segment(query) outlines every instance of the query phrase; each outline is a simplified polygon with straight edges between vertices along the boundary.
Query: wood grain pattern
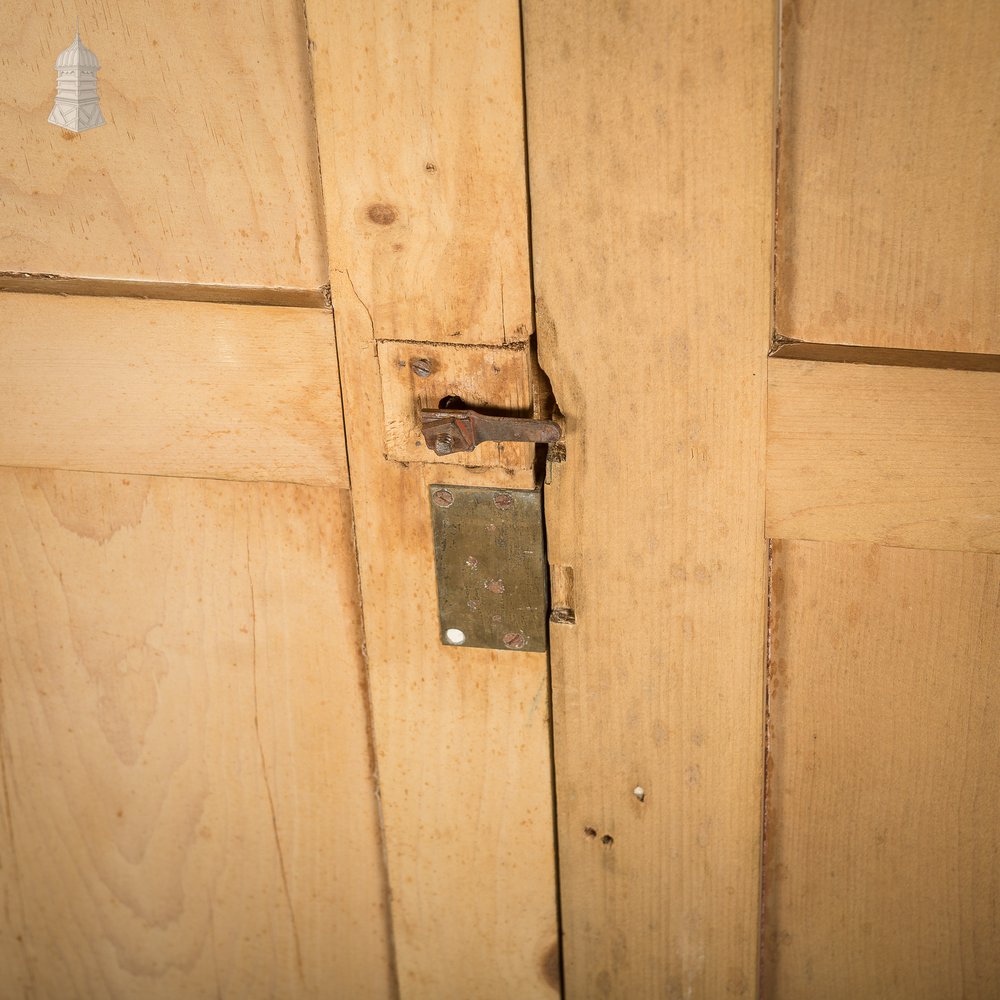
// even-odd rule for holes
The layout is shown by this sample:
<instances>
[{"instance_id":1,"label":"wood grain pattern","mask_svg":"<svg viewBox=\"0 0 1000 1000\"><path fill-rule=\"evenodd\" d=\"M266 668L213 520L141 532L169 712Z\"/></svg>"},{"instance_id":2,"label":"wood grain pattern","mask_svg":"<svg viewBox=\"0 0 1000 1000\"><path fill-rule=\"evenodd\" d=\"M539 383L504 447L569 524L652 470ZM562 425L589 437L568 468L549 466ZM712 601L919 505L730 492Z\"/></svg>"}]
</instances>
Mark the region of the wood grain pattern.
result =
<instances>
[{"instance_id":1,"label":"wood grain pattern","mask_svg":"<svg viewBox=\"0 0 1000 1000\"><path fill-rule=\"evenodd\" d=\"M995 181L1000 142L995 116L1000 97L1000 6L991 0L965 0L945 5L933 0L787 0L783 5L781 76L781 125L777 251L777 331L784 336L810 341L1000 354L1000 256L1000 185Z\"/></svg>"},{"instance_id":2,"label":"wood grain pattern","mask_svg":"<svg viewBox=\"0 0 1000 1000\"><path fill-rule=\"evenodd\" d=\"M323 162L337 170L336 178L324 178L329 241L334 269L348 264L353 290L369 309L377 338L469 343L506 343L527 340L532 328L528 252L519 10L513 0L472 0L458 4L445 0L379 0L329 12L307 3L310 35L321 46L328 23L337 23L336 56L339 88L336 110L317 102Z\"/></svg>"},{"instance_id":3,"label":"wood grain pattern","mask_svg":"<svg viewBox=\"0 0 1000 1000\"><path fill-rule=\"evenodd\" d=\"M524 214L518 15L516 2L453 4L420 0L363 5L306 4L313 52L323 176L332 250L331 275L346 417L397 963L402 997L546 998L559 992L546 658L543 654L446 647L439 642L428 484L446 482L531 487L532 472L498 469L476 470L445 463L403 465L383 457L381 380L375 338L450 338L495 343L524 338L530 317Z\"/></svg>"},{"instance_id":4,"label":"wood grain pattern","mask_svg":"<svg viewBox=\"0 0 1000 1000\"><path fill-rule=\"evenodd\" d=\"M378 345L387 457L398 461L516 469L532 469L536 448L531 444L485 442L472 451L440 457L428 448L422 435L419 412L423 408L437 408L444 397L451 395L461 398L471 409L494 410L521 416L532 417L531 373L527 343L501 347L489 347L382 341ZM419 359L430 363L431 373L424 378L413 373L410 363Z\"/></svg>"},{"instance_id":5,"label":"wood grain pattern","mask_svg":"<svg viewBox=\"0 0 1000 1000\"><path fill-rule=\"evenodd\" d=\"M363 666L349 496L342 490L275 484L245 484L24 470L0 470L0 755L3 807L0 811L0 994L6 997L389 997L392 992L382 864L366 724Z\"/></svg>"},{"instance_id":6,"label":"wood grain pattern","mask_svg":"<svg viewBox=\"0 0 1000 1000\"><path fill-rule=\"evenodd\" d=\"M1000 868L1000 743L996 723L1000 691L1000 556L972 553L936 552L812 542L781 542L774 545L770 682L764 996L776 998L902 997L931 1000L943 997L993 998L1000 980Z\"/></svg>"},{"instance_id":7,"label":"wood grain pattern","mask_svg":"<svg viewBox=\"0 0 1000 1000\"><path fill-rule=\"evenodd\" d=\"M5 4L0 60L0 270L69 276L317 289L326 282L326 262L303 10L298 0L243 5L125 0L36 3L14 0ZM67 132L46 122L55 96L55 58L72 40L78 15L83 41L99 57L98 89L106 125L82 134Z\"/></svg>"},{"instance_id":8,"label":"wood grain pattern","mask_svg":"<svg viewBox=\"0 0 1000 1000\"><path fill-rule=\"evenodd\" d=\"M764 365L769 336L774 10L767 4L638 1L618 6L524 0L527 116L539 354L567 423L566 462L555 466L546 501L550 562L558 565L562 601L572 587L576 624L553 624L551 638L565 974L569 997L716 997L753 994L756 985L761 797L765 560L763 526Z\"/></svg>"},{"instance_id":9,"label":"wood grain pattern","mask_svg":"<svg viewBox=\"0 0 1000 1000\"><path fill-rule=\"evenodd\" d=\"M334 335L329 313L324 310L0 293L0 465L345 485L348 479Z\"/></svg>"},{"instance_id":10,"label":"wood grain pattern","mask_svg":"<svg viewBox=\"0 0 1000 1000\"><path fill-rule=\"evenodd\" d=\"M1000 373L918 369L771 359L768 363L767 528L769 537L841 541L871 541L914 548L1000 551Z\"/></svg>"}]
</instances>

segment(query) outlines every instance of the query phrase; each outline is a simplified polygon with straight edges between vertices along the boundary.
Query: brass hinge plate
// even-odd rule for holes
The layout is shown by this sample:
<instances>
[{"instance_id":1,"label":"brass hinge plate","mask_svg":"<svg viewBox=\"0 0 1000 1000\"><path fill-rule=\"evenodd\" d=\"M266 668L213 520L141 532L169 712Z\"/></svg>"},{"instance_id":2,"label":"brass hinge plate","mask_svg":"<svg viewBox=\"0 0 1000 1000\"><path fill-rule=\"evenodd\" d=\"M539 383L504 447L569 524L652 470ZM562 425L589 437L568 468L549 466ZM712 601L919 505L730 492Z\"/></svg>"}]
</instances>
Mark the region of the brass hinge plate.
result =
<instances>
[{"instance_id":1,"label":"brass hinge plate","mask_svg":"<svg viewBox=\"0 0 1000 1000\"><path fill-rule=\"evenodd\" d=\"M441 642L446 645L540 652L546 650L548 591L540 490L517 490L449 485L432 485L430 489Z\"/></svg>"}]
</instances>

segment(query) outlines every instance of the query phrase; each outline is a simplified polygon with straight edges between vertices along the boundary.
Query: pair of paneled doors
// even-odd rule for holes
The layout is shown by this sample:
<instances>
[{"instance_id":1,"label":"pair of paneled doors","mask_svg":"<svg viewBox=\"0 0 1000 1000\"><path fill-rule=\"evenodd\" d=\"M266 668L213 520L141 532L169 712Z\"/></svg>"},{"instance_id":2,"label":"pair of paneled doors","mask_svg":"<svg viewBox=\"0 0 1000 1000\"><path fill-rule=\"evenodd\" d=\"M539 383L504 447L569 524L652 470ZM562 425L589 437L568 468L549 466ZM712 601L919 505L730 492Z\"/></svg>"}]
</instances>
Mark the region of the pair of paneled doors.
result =
<instances>
[{"instance_id":1,"label":"pair of paneled doors","mask_svg":"<svg viewBox=\"0 0 1000 1000\"><path fill-rule=\"evenodd\" d=\"M5 997L705 997L988 997L1000 995L998 900L1000 589L999 7L990 0L624 0L604 2L389 0L231 5L121 2L79 6L81 40L97 54L104 126L78 134L48 125L56 56L76 30L63 6L14 2L0 45L0 269L0 778L0 994ZM435 484L531 490L543 482L552 614L546 653L441 644L428 490ZM417 413L449 393L485 407L561 420L565 446L542 463L531 445L488 444L467 455L436 455L420 440Z\"/></svg>"}]
</instances>

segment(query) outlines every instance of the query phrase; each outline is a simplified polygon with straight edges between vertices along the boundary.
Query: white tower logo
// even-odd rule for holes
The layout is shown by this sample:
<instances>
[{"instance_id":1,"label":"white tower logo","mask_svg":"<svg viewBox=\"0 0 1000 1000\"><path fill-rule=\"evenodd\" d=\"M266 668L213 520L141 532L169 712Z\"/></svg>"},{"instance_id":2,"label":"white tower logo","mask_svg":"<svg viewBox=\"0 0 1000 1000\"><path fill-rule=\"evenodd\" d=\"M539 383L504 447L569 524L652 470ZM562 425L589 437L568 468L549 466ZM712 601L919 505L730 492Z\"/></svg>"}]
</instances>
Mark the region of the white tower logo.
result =
<instances>
[{"instance_id":1,"label":"white tower logo","mask_svg":"<svg viewBox=\"0 0 1000 1000\"><path fill-rule=\"evenodd\" d=\"M96 75L100 64L95 54L84 46L77 29L76 38L70 46L59 54L55 66L57 73L57 91L54 107L47 121L70 131L81 132L105 124L98 102Z\"/></svg>"}]
</instances>

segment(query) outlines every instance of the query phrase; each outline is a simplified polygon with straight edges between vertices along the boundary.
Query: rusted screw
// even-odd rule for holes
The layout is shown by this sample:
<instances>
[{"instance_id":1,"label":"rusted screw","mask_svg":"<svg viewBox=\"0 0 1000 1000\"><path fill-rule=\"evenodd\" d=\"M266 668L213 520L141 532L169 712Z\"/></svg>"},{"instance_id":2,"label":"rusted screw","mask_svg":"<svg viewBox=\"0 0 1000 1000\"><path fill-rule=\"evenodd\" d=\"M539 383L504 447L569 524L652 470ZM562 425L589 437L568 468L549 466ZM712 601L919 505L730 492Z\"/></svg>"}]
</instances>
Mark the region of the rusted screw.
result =
<instances>
[{"instance_id":1,"label":"rusted screw","mask_svg":"<svg viewBox=\"0 0 1000 1000\"><path fill-rule=\"evenodd\" d=\"M427 378L432 374L433 368L431 361L426 358L417 358L410 361L410 369L416 375L421 378Z\"/></svg>"},{"instance_id":2,"label":"rusted screw","mask_svg":"<svg viewBox=\"0 0 1000 1000\"><path fill-rule=\"evenodd\" d=\"M493 502L496 507L501 510L508 510L514 503L514 498L510 493L502 492L494 494Z\"/></svg>"},{"instance_id":3,"label":"rusted screw","mask_svg":"<svg viewBox=\"0 0 1000 1000\"><path fill-rule=\"evenodd\" d=\"M435 436L434 447L435 453L441 456L449 455L453 452L454 446L454 438L449 434L443 433Z\"/></svg>"},{"instance_id":4,"label":"rusted screw","mask_svg":"<svg viewBox=\"0 0 1000 1000\"><path fill-rule=\"evenodd\" d=\"M438 489L432 494L432 498L435 505L444 508L450 507L454 501L454 497L452 493L445 489Z\"/></svg>"},{"instance_id":5,"label":"rusted screw","mask_svg":"<svg viewBox=\"0 0 1000 1000\"><path fill-rule=\"evenodd\" d=\"M519 649L524 647L527 643L527 639L522 631L513 632L507 633L501 638L505 646L512 649Z\"/></svg>"}]
</instances>

